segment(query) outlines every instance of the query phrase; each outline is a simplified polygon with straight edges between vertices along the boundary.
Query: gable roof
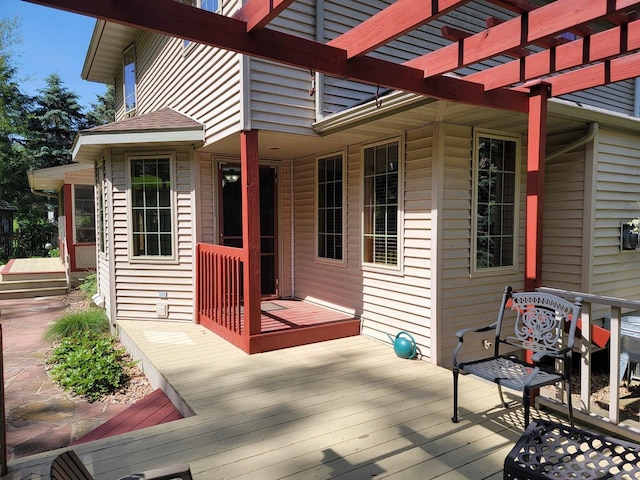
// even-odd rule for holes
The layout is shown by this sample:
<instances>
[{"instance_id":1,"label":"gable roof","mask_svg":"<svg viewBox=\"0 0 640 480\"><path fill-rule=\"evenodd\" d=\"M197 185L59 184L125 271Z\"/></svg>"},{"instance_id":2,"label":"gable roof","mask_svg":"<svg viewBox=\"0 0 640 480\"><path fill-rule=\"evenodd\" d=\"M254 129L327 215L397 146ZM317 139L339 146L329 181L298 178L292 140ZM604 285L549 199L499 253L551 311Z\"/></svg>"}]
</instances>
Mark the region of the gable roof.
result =
<instances>
[{"instance_id":1,"label":"gable roof","mask_svg":"<svg viewBox=\"0 0 640 480\"><path fill-rule=\"evenodd\" d=\"M76 138L72 151L72 159L77 162L93 162L103 149L116 145L120 147L143 145L147 146L198 145L204 141L204 125L168 107L157 111L129 118L81 131Z\"/></svg>"}]
</instances>

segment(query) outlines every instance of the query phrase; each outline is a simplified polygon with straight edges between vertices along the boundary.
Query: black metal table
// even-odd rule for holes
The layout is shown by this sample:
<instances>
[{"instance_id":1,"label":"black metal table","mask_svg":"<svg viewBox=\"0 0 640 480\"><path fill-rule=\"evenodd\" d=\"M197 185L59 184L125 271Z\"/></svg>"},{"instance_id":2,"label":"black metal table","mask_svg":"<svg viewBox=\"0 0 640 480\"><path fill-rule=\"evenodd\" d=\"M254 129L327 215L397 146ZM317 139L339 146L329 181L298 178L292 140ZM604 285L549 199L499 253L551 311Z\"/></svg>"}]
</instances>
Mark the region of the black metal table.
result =
<instances>
[{"instance_id":1,"label":"black metal table","mask_svg":"<svg viewBox=\"0 0 640 480\"><path fill-rule=\"evenodd\" d=\"M584 480L599 479L618 479L623 480L640 479L640 445L606 436L588 432L560 424L541 420L533 420L505 459L503 479L515 480L578 479Z\"/></svg>"}]
</instances>

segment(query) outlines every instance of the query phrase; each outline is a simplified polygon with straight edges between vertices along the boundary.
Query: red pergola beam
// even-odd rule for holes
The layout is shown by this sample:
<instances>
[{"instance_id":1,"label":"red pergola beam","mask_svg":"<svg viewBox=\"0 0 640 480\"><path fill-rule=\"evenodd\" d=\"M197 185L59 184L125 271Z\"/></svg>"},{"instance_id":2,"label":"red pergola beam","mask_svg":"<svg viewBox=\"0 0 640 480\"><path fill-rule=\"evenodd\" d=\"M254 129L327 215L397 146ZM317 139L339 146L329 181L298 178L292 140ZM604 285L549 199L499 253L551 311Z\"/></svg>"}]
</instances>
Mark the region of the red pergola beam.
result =
<instances>
[{"instance_id":1,"label":"red pergola beam","mask_svg":"<svg viewBox=\"0 0 640 480\"><path fill-rule=\"evenodd\" d=\"M551 77L545 79L551 86L551 95L558 96L564 95L578 91L634 78L640 76L640 52L597 64L574 71Z\"/></svg>"},{"instance_id":2,"label":"red pergola beam","mask_svg":"<svg viewBox=\"0 0 640 480\"><path fill-rule=\"evenodd\" d=\"M248 0L242 8L235 13L232 17L238 20L246 22L247 26L247 32L252 32L263 28L279 15L283 11L296 0Z\"/></svg>"},{"instance_id":3,"label":"red pergola beam","mask_svg":"<svg viewBox=\"0 0 640 480\"><path fill-rule=\"evenodd\" d=\"M449 40L456 41L472 36L473 34L457 28L449 26L442 26L441 29L442 37ZM504 52L504 55L509 56L515 58L520 58L529 55L531 52L525 48L520 47L510 50Z\"/></svg>"},{"instance_id":4,"label":"red pergola beam","mask_svg":"<svg viewBox=\"0 0 640 480\"><path fill-rule=\"evenodd\" d=\"M503 53L508 50L533 43L538 40L561 33L576 27L602 18L628 8L634 7L640 3L634 0L591 0L587 2L577 2L573 0L557 0L552 3L536 9L524 15L514 18L494 27L405 63L405 65L425 70L425 77L440 75Z\"/></svg>"},{"instance_id":5,"label":"red pergola beam","mask_svg":"<svg viewBox=\"0 0 640 480\"><path fill-rule=\"evenodd\" d=\"M586 38L573 41L545 51L539 52L517 61L510 62L476 73L466 76L464 79L484 84L486 90L498 88L543 77L553 73L591 63L605 60L640 48L640 19L626 25L615 27Z\"/></svg>"},{"instance_id":6,"label":"red pergola beam","mask_svg":"<svg viewBox=\"0 0 640 480\"><path fill-rule=\"evenodd\" d=\"M248 35L246 22L180 4L172 0L155 0L151 11L147 0L127 0L126 8L121 8L119 3L106 0L27 0L34 3L86 15L156 33L174 36L244 54L339 77L441 99L526 113L528 106L527 94L510 90L486 92L481 85L454 78L433 78L425 80L423 71L399 64L366 56L348 61L346 50L265 28Z\"/></svg>"},{"instance_id":7,"label":"red pergola beam","mask_svg":"<svg viewBox=\"0 0 640 480\"><path fill-rule=\"evenodd\" d=\"M332 46L346 50L349 59L369 53L380 46L445 14L469 2L471 0L396 0L393 4L382 10L365 21L327 43Z\"/></svg>"}]
</instances>

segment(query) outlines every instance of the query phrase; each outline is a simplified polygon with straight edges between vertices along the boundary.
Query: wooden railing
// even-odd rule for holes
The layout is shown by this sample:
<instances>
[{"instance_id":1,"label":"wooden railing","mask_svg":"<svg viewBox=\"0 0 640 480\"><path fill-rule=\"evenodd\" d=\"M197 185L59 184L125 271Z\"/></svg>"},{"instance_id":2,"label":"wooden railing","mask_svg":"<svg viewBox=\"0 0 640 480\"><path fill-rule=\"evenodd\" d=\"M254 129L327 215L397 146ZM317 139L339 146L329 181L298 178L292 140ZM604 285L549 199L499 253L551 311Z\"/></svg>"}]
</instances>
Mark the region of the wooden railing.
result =
<instances>
[{"instance_id":1,"label":"wooden railing","mask_svg":"<svg viewBox=\"0 0 640 480\"><path fill-rule=\"evenodd\" d=\"M640 310L640 301L630 300L619 298L593 295L586 293L542 287L536 290L560 296L574 301L576 297L583 297L583 308L580 329L582 337L580 344L580 401L578 405L574 401L574 408L580 408L580 413L588 415L591 419L602 420L602 426L617 426L620 422L620 387L621 319L624 315L622 310L626 312ZM592 355L598 348L594 347L594 342L602 343L608 337L608 344L600 346L608 349L609 359L609 380L610 394L608 412L607 417L592 409L591 391L592 383ZM598 327L602 323L591 317L594 310L602 313L603 309L608 311L610 319L608 331ZM596 334L605 332L605 338L595 339ZM637 416L634 421L639 422Z\"/></svg>"},{"instance_id":2,"label":"wooden railing","mask_svg":"<svg viewBox=\"0 0 640 480\"><path fill-rule=\"evenodd\" d=\"M243 275L244 253L242 249L217 245L199 243L196 248L196 309L198 321L228 340L232 340L244 334L244 326L242 306L243 294Z\"/></svg>"}]
</instances>

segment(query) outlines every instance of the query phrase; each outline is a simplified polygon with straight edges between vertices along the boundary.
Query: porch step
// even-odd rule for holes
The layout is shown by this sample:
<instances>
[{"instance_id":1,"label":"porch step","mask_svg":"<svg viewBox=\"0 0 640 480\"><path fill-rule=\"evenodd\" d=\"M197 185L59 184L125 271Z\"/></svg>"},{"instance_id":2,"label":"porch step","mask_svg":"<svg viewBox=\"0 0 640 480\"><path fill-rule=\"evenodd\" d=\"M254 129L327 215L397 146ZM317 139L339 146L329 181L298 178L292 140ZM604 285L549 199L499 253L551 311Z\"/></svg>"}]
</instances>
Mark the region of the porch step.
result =
<instances>
[{"instance_id":1,"label":"porch step","mask_svg":"<svg viewBox=\"0 0 640 480\"><path fill-rule=\"evenodd\" d=\"M0 267L0 299L35 298L33 297L62 295L67 293L67 283L65 270L60 260L56 258L43 258L41 259L11 259L7 265Z\"/></svg>"},{"instance_id":2,"label":"porch step","mask_svg":"<svg viewBox=\"0 0 640 480\"><path fill-rule=\"evenodd\" d=\"M67 284L66 279L58 280L45 279L41 280L17 281L0 281L0 300L24 298L33 298L43 296L48 296L63 295L67 293Z\"/></svg>"},{"instance_id":3,"label":"porch step","mask_svg":"<svg viewBox=\"0 0 640 480\"><path fill-rule=\"evenodd\" d=\"M162 390L158 388L144 398L134 403L133 405L95 429L73 442L72 445L100 439L180 419L183 417Z\"/></svg>"}]
</instances>

